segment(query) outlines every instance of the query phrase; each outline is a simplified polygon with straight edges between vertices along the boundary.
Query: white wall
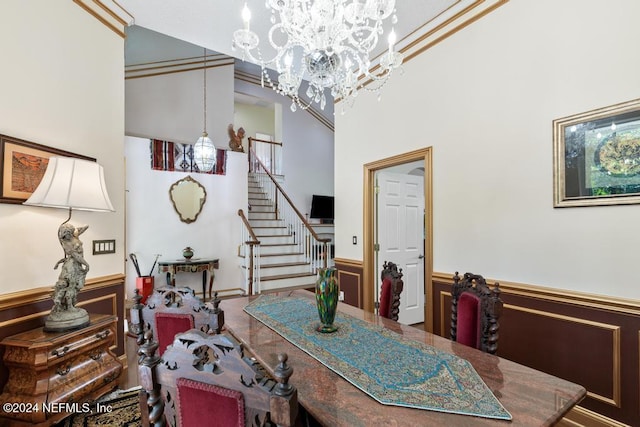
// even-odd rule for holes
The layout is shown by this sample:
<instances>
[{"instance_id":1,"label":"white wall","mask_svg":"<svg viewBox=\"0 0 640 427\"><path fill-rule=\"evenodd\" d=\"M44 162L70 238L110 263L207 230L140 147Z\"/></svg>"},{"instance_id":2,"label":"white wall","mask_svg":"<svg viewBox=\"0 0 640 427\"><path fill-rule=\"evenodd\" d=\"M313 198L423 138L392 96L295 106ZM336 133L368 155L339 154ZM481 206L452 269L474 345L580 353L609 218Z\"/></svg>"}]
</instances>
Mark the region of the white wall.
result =
<instances>
[{"instance_id":1,"label":"white wall","mask_svg":"<svg viewBox=\"0 0 640 427\"><path fill-rule=\"evenodd\" d=\"M384 89L380 103L374 95L362 94L345 116L336 116L335 176L337 257L362 260L362 247L351 245L350 236L362 233L362 164L428 146L433 146L434 270L443 272L470 271L503 280L591 293L640 299L640 289L629 276L638 261L636 243L640 237L639 205L553 209L552 120L574 114L640 97L640 53L634 42L640 39L640 27L636 22L640 12L640 1L620 0L615 3L541 0L537 1L512 0L404 65L404 75L395 74Z\"/></svg>"},{"instance_id":2,"label":"white wall","mask_svg":"<svg viewBox=\"0 0 640 427\"><path fill-rule=\"evenodd\" d=\"M204 93L203 71L201 69L193 71L126 80L126 123L126 135L150 138L158 138L180 143L194 143L201 135L204 125L203 97ZM233 122L233 105L234 101L233 82L233 64L207 69L207 131L217 148L228 149L227 125Z\"/></svg>"},{"instance_id":3,"label":"white wall","mask_svg":"<svg viewBox=\"0 0 640 427\"><path fill-rule=\"evenodd\" d=\"M216 175L152 170L150 166L150 154L149 139L126 137L125 147L127 174L127 253L136 252L142 273L146 276L150 271L156 254L161 254L161 260L173 260L182 259L182 249L190 245L195 252L194 258L220 258L220 269L216 271L214 289L238 288L243 283L237 249L240 239L240 219L237 214L238 209L247 209L247 163L245 154L227 151L227 175ZM189 224L182 222L174 209L169 196L169 190L172 184L189 175L206 188L206 201L196 221ZM178 285L190 287L198 292L202 290L202 274L179 273L175 280ZM126 287L128 297L134 293L136 272L133 265L128 263ZM156 286L165 284L165 277L158 274L156 268L154 272Z\"/></svg>"},{"instance_id":4,"label":"white wall","mask_svg":"<svg viewBox=\"0 0 640 427\"><path fill-rule=\"evenodd\" d=\"M184 143L194 143L203 130L203 70L126 80L126 141L125 145L127 161L127 253L136 252L143 274L148 274L156 254L167 260L182 258L182 249L190 245L194 250L196 258L220 258L220 269L216 272L215 289L237 288L243 285L237 252L240 235L240 220L236 211L247 206L247 163L245 154L227 151L226 175L190 174L206 188L207 200L197 220L190 224L181 222L169 199L169 187L189 173L152 171L150 165L149 137ZM228 149L227 125L233 122L233 65L207 69L207 130L217 148ZM191 287L197 291L202 289L202 274L182 274L176 280L177 284ZM133 295L136 273L130 262L127 268L127 296ZM155 269L155 284L164 284L164 277L160 277Z\"/></svg>"},{"instance_id":5,"label":"white wall","mask_svg":"<svg viewBox=\"0 0 640 427\"><path fill-rule=\"evenodd\" d=\"M124 272L124 171L123 148L124 120L124 39L105 26L74 2L31 1L0 2L0 38L2 42L2 69L0 73L0 133L40 144L94 157L104 167L106 183L116 213L74 212L71 222L76 225L88 224L89 228L82 236L85 257L91 267L87 279ZM67 217L67 212L60 209L30 207L19 205L0 204L0 268L3 273L1 293L5 293L45 286L53 286L60 273L52 268L63 253L57 238L57 228ZM116 254L95 256L91 255L91 240L116 239Z\"/></svg>"}]
</instances>

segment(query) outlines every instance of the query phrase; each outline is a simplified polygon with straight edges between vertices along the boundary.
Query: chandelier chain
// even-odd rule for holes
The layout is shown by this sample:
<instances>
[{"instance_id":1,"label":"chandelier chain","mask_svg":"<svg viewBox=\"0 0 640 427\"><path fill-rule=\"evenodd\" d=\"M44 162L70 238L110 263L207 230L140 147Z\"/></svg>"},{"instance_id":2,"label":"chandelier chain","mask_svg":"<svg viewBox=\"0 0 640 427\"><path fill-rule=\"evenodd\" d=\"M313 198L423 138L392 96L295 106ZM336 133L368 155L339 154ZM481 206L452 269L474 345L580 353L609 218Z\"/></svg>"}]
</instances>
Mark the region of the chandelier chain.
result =
<instances>
[{"instance_id":1,"label":"chandelier chain","mask_svg":"<svg viewBox=\"0 0 640 427\"><path fill-rule=\"evenodd\" d=\"M203 100L204 105L203 112L204 127L203 128L204 133L207 133L206 129L207 103L207 67L206 48L204 48L203 74L204 74L203 80L204 84L203 85L204 89Z\"/></svg>"}]
</instances>

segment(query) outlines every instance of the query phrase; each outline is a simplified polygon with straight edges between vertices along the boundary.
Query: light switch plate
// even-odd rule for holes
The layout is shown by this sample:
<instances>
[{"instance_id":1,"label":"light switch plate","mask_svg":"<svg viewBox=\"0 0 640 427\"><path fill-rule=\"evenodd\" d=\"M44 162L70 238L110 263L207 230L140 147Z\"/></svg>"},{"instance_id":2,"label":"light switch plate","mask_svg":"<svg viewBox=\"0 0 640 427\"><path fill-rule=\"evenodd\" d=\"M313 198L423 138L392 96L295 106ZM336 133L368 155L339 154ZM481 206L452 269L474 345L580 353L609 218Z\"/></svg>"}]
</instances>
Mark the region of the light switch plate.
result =
<instances>
[{"instance_id":1,"label":"light switch plate","mask_svg":"<svg viewBox=\"0 0 640 427\"><path fill-rule=\"evenodd\" d=\"M108 254L115 253L115 239L111 239L107 240L92 240L93 246L93 255Z\"/></svg>"}]
</instances>

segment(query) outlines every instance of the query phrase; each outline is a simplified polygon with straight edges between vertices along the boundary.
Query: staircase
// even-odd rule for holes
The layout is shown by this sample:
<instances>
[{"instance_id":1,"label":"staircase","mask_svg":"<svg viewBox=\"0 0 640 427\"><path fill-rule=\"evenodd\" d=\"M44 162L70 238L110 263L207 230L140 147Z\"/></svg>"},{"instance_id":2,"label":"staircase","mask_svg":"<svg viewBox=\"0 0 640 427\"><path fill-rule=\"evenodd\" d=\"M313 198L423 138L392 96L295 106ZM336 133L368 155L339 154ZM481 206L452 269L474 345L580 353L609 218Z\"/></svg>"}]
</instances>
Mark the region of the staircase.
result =
<instances>
[{"instance_id":1,"label":"staircase","mask_svg":"<svg viewBox=\"0 0 640 427\"><path fill-rule=\"evenodd\" d=\"M254 293L284 289L306 288L315 286L316 275L311 262L305 260L304 246L298 240L294 228L283 219L278 218L274 201L270 199L256 177L256 173L248 173L248 202L250 207L248 213L248 220L256 237L260 241L259 256L259 289L254 289Z\"/></svg>"}]
</instances>

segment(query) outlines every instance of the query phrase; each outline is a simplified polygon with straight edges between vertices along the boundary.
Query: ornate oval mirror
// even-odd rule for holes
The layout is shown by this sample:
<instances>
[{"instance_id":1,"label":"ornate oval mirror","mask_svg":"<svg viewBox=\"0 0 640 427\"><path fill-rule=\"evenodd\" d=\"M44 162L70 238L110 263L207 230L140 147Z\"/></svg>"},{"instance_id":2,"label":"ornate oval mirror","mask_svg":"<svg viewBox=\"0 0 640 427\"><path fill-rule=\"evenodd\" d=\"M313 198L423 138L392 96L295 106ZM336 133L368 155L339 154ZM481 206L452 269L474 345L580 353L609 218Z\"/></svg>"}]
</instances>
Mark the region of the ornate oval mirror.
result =
<instances>
[{"instance_id":1,"label":"ornate oval mirror","mask_svg":"<svg viewBox=\"0 0 640 427\"><path fill-rule=\"evenodd\" d=\"M188 176L172 184L169 194L175 210L178 214L182 222L191 223L196 220L206 200L206 190L201 184L189 176Z\"/></svg>"}]
</instances>

